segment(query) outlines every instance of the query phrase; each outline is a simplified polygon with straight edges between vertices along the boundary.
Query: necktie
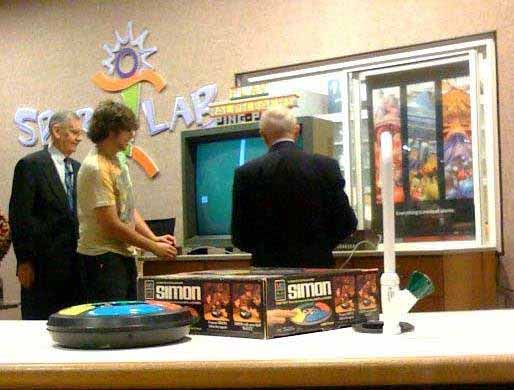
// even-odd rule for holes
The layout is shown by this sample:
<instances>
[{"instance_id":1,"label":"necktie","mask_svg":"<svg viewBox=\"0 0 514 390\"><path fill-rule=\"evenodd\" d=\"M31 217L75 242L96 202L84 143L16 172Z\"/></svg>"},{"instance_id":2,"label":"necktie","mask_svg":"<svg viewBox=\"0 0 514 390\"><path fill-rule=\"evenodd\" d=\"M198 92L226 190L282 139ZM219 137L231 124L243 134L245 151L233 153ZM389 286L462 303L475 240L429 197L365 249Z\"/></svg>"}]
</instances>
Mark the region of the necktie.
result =
<instances>
[{"instance_id":1,"label":"necktie","mask_svg":"<svg viewBox=\"0 0 514 390\"><path fill-rule=\"evenodd\" d=\"M65 166L65 183L68 205L69 207L72 212L74 211L74 205L73 188L74 184L73 175L74 175L72 166L71 161L67 156L64 160Z\"/></svg>"}]
</instances>

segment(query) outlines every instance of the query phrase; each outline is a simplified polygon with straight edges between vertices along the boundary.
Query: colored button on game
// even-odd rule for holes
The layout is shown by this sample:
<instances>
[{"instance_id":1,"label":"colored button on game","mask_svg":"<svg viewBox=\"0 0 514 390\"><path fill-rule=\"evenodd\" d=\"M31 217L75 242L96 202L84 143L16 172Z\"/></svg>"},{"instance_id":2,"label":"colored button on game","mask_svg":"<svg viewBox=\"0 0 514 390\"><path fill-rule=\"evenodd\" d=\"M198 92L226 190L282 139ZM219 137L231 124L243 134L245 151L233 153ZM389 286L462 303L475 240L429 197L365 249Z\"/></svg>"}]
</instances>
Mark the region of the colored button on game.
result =
<instances>
[{"instance_id":1,"label":"colored button on game","mask_svg":"<svg viewBox=\"0 0 514 390\"><path fill-rule=\"evenodd\" d=\"M155 305L141 304L125 304L121 305L107 305L98 307L92 310L87 313L88 316L116 316L139 315L144 315L160 313L166 311L163 307Z\"/></svg>"}]
</instances>

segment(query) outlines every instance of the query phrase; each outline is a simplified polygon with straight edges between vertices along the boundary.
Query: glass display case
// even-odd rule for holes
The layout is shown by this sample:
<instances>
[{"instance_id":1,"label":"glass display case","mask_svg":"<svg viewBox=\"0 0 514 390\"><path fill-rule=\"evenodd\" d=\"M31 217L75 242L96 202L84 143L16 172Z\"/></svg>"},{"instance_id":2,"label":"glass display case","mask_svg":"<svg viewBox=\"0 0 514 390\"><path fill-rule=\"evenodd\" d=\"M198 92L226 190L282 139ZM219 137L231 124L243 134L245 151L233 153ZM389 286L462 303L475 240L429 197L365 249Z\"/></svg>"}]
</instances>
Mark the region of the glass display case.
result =
<instances>
[{"instance_id":1,"label":"glass display case","mask_svg":"<svg viewBox=\"0 0 514 390\"><path fill-rule=\"evenodd\" d=\"M338 160L347 184L346 191L358 216L360 229L371 229L380 234L382 229L379 134L389 130L393 136L393 151L396 239L398 249L449 249L486 247L501 250L501 214L497 112L495 38L492 33L476 36L363 55L236 75L237 86L266 83L271 94L297 93L300 97L296 115L317 117L334 122L334 140L333 157Z\"/></svg>"}]
</instances>

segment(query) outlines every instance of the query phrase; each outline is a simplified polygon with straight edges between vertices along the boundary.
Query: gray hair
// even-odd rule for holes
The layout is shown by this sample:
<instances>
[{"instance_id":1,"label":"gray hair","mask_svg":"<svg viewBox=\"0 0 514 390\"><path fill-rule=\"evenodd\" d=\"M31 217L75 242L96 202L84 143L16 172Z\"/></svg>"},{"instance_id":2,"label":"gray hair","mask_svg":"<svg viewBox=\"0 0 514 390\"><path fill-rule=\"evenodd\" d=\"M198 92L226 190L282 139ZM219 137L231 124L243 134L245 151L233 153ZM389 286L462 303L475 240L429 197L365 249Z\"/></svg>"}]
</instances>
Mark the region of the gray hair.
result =
<instances>
[{"instance_id":1,"label":"gray hair","mask_svg":"<svg viewBox=\"0 0 514 390\"><path fill-rule=\"evenodd\" d=\"M52 130L54 126L59 125L68 125L71 120L76 119L80 120L80 118L75 112L68 110L63 110L55 113L50 117L48 128L51 136L53 137L53 135Z\"/></svg>"},{"instance_id":2,"label":"gray hair","mask_svg":"<svg viewBox=\"0 0 514 390\"><path fill-rule=\"evenodd\" d=\"M261 133L267 134L275 139L291 133L294 129L297 123L296 117L293 114L290 109L282 106L278 106L269 109L263 113L260 122Z\"/></svg>"}]
</instances>

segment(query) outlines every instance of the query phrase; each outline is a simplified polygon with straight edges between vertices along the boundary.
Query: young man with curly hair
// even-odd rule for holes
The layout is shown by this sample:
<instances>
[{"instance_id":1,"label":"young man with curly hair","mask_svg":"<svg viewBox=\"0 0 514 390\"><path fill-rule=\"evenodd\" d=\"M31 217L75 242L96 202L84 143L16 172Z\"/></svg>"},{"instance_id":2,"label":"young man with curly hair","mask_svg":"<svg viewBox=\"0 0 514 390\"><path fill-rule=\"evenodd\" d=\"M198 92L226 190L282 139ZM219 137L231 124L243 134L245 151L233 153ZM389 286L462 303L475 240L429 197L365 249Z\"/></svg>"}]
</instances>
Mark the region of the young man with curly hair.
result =
<instances>
[{"instance_id":1,"label":"young man with curly hair","mask_svg":"<svg viewBox=\"0 0 514 390\"><path fill-rule=\"evenodd\" d=\"M127 165L121 161L119 153L125 150L135 135L138 126L135 116L131 110L123 104L112 101L104 101L95 109L91 122L88 136L95 145L84 160L78 175L77 189L79 232L78 253L83 272L84 299L90 302L121 300L131 300L136 298L136 272L134 247L145 249L164 259L172 260L176 257L175 239L172 235L155 236L135 208L133 189Z\"/></svg>"}]
</instances>

